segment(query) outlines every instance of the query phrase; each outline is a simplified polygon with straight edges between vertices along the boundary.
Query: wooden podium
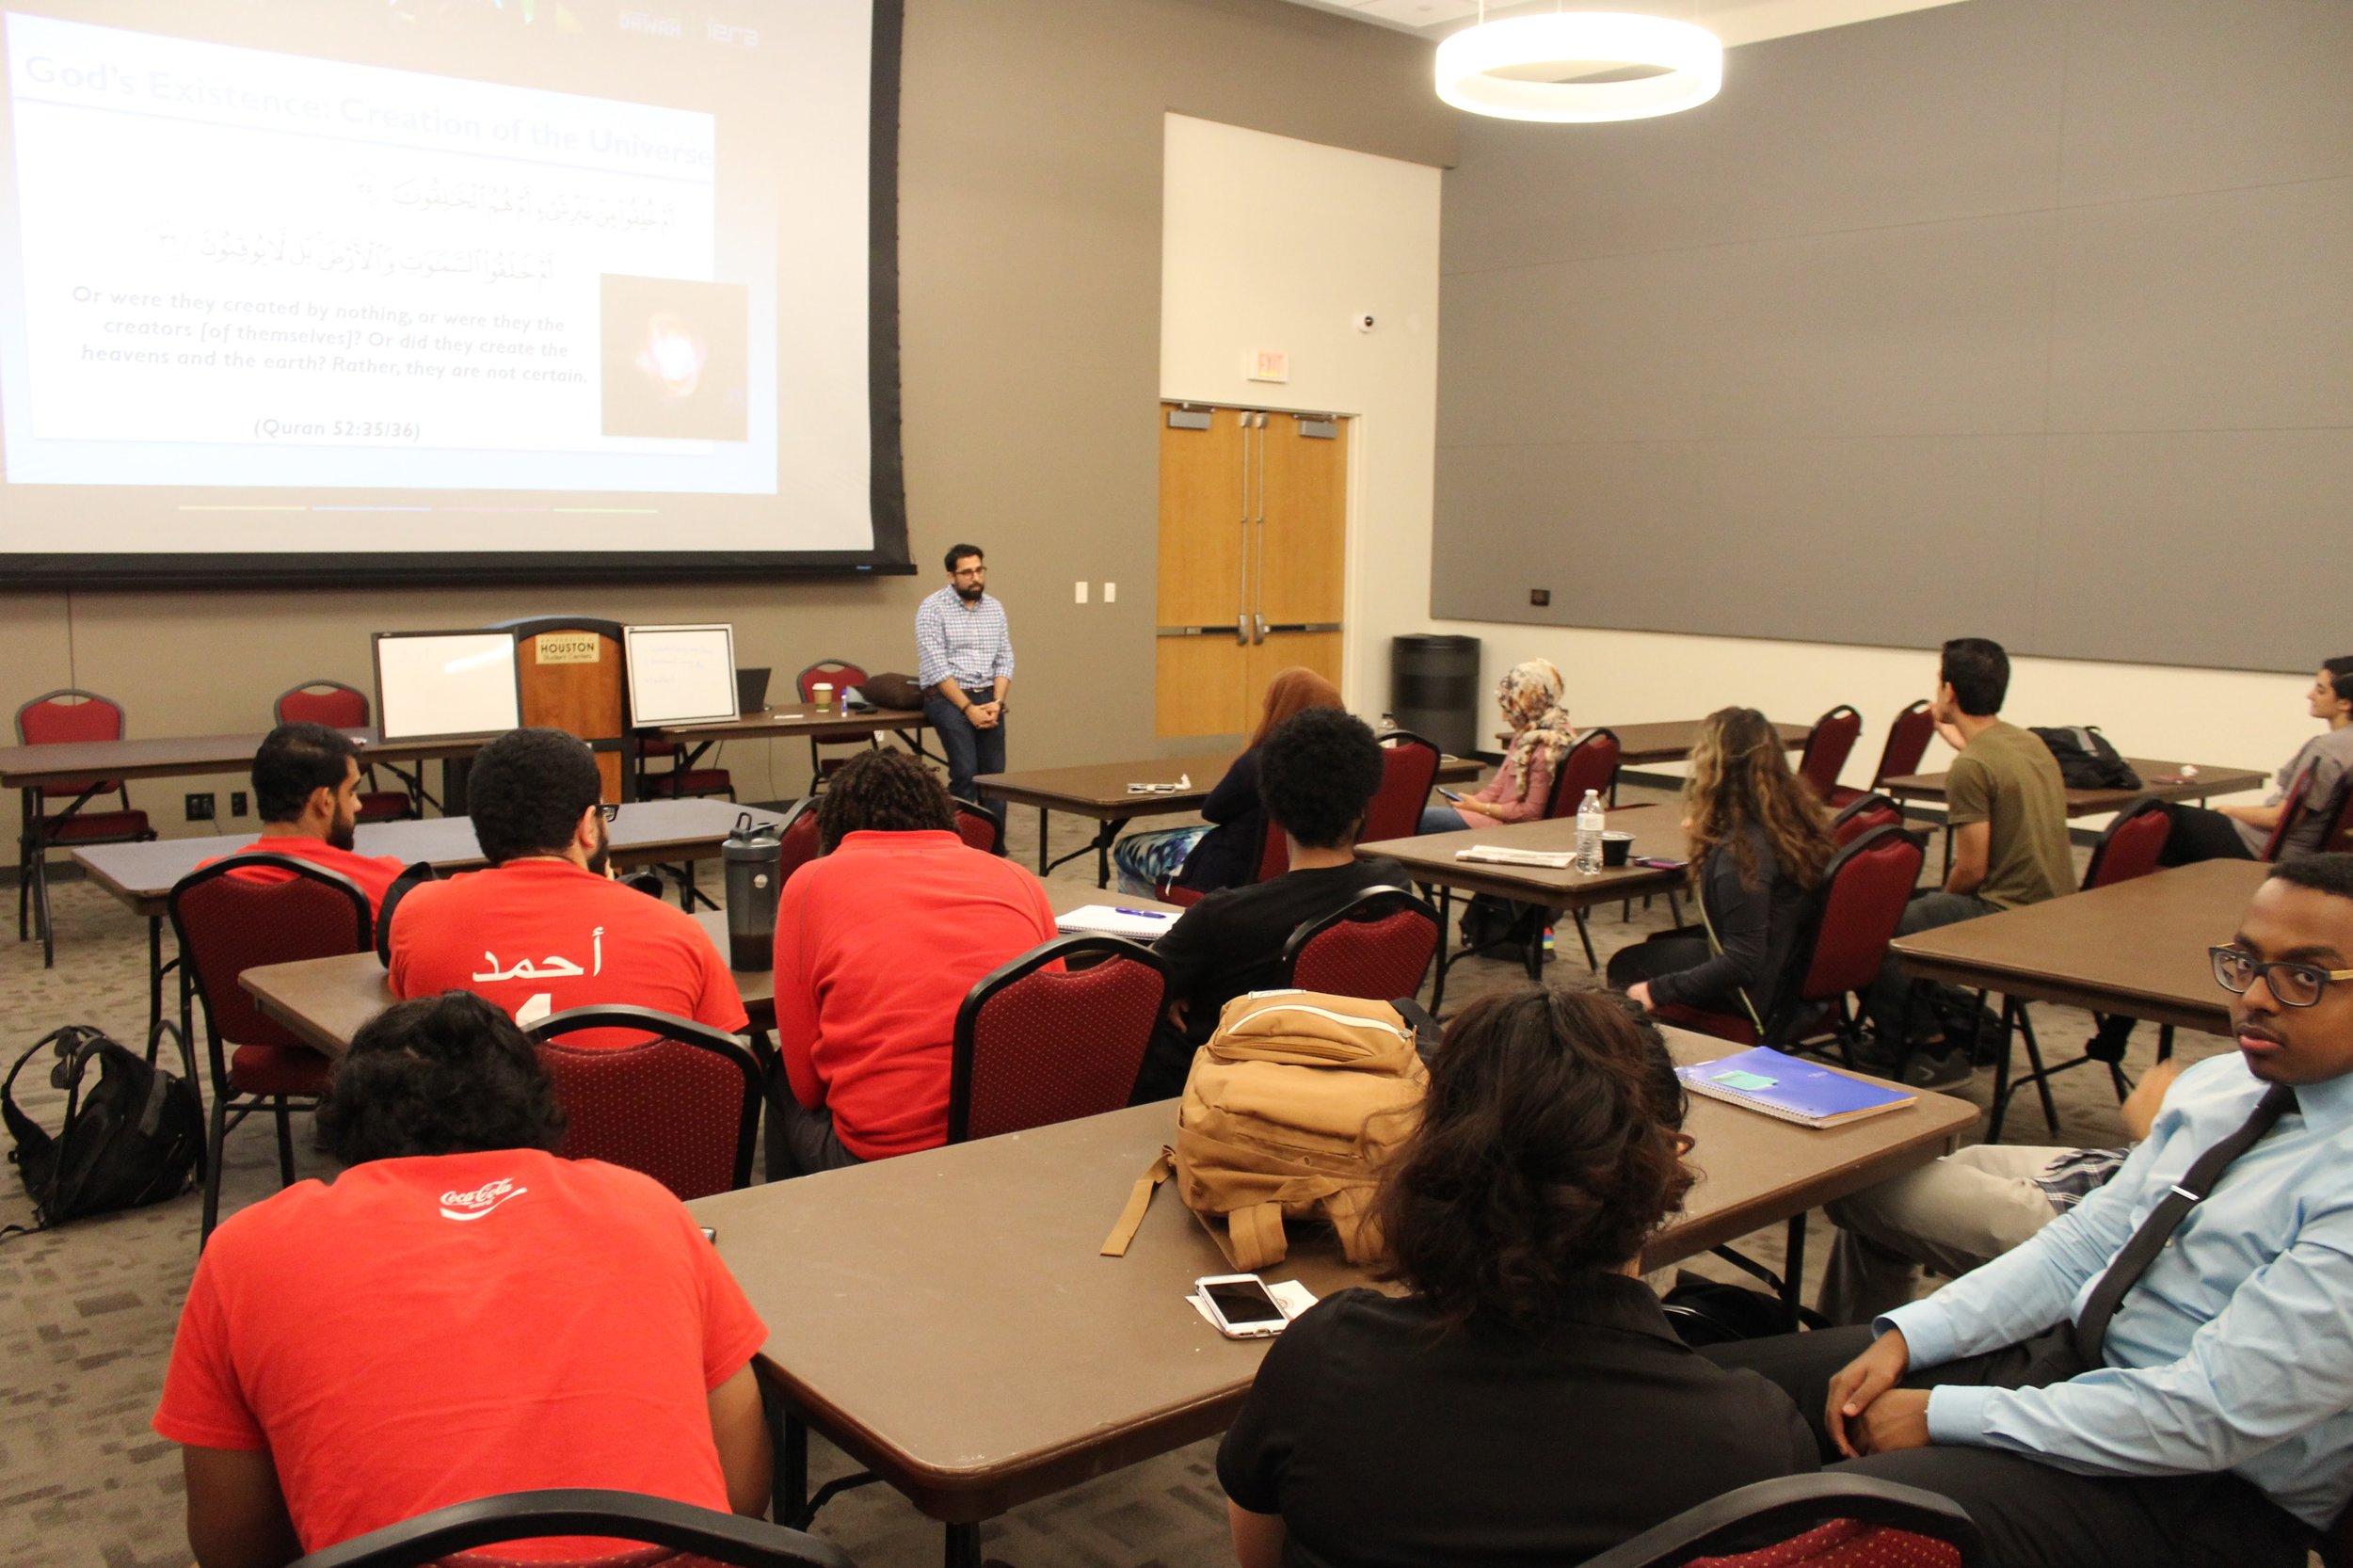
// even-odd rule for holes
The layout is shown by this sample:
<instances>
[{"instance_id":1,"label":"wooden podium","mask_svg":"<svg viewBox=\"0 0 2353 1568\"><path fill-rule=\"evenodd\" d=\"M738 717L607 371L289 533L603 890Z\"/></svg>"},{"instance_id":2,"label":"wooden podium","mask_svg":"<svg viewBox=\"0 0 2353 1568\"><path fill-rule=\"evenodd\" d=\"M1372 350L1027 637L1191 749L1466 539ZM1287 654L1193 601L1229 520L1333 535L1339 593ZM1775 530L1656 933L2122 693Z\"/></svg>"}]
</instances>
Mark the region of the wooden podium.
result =
<instances>
[{"instance_id":1,"label":"wooden podium","mask_svg":"<svg viewBox=\"0 0 2353 1568\"><path fill-rule=\"evenodd\" d=\"M627 689L621 625L614 621L576 616L552 616L498 622L490 629L514 632L518 641L521 722L525 727L559 728L579 737L596 748L603 802L622 801L624 739L627 728Z\"/></svg>"}]
</instances>

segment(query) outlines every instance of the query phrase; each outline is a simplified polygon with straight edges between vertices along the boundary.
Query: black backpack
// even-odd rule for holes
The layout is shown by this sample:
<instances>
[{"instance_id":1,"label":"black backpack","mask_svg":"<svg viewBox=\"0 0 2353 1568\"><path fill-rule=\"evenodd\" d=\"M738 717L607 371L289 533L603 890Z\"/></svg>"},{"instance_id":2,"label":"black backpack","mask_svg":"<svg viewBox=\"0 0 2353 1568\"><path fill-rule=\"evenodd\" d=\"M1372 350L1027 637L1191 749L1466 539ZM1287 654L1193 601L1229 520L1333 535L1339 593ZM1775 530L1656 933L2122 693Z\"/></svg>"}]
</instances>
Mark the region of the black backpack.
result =
<instances>
[{"instance_id":1,"label":"black backpack","mask_svg":"<svg viewBox=\"0 0 2353 1568\"><path fill-rule=\"evenodd\" d=\"M2030 732L2043 742L2058 764L2065 786L2075 789L2140 789L2143 784L2137 774L2095 727L2033 728Z\"/></svg>"},{"instance_id":2,"label":"black backpack","mask_svg":"<svg viewBox=\"0 0 2353 1568\"><path fill-rule=\"evenodd\" d=\"M147 1060L88 1026L67 1025L41 1038L20 1057L0 1087L0 1114L15 1145L8 1158L18 1166L35 1208L37 1228L48 1228L82 1216L149 1205L176 1197L186 1190L203 1157L205 1139L200 1103L189 1083L154 1064L151 1053L164 1031L177 1028L168 1021L157 1023ZM49 1075L52 1085L69 1094L63 1126L55 1137L31 1119L13 1099L15 1079L47 1047L58 1059Z\"/></svg>"}]
</instances>

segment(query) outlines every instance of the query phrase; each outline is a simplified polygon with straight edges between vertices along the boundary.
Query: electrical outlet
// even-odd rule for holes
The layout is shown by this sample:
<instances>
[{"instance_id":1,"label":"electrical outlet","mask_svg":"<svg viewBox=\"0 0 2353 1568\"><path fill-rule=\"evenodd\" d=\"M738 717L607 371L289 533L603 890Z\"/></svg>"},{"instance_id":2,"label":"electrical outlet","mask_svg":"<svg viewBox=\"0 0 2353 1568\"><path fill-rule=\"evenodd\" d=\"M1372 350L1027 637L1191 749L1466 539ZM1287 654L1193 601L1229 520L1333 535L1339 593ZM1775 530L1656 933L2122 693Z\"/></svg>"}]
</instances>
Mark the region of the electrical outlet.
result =
<instances>
[{"instance_id":1,"label":"electrical outlet","mask_svg":"<svg viewBox=\"0 0 2353 1568\"><path fill-rule=\"evenodd\" d=\"M1529 590L1529 600L1531 605L1539 607L1549 606L1551 600L1549 589L1536 588Z\"/></svg>"},{"instance_id":2,"label":"electrical outlet","mask_svg":"<svg viewBox=\"0 0 2353 1568\"><path fill-rule=\"evenodd\" d=\"M234 818L243 818L248 814L248 795L247 792L239 791L231 793L231 815Z\"/></svg>"},{"instance_id":3,"label":"electrical outlet","mask_svg":"<svg viewBox=\"0 0 2353 1568\"><path fill-rule=\"evenodd\" d=\"M186 793L184 797L185 821L195 822L215 820L216 814L215 793L209 792Z\"/></svg>"}]
</instances>

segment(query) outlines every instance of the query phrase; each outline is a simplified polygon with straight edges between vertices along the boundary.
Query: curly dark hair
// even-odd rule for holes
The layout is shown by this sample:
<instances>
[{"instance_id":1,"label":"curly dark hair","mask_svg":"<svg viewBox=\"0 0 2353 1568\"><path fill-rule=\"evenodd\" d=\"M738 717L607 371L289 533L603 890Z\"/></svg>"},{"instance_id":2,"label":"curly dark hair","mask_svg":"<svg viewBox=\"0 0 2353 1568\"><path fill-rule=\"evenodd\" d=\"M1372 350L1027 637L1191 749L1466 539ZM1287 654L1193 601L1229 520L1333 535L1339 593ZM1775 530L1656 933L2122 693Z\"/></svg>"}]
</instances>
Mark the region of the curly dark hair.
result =
<instances>
[{"instance_id":1,"label":"curly dark hair","mask_svg":"<svg viewBox=\"0 0 2353 1568\"><path fill-rule=\"evenodd\" d=\"M267 735L257 751L250 771L258 816L264 823L289 823L298 819L315 790L340 791L347 773L347 760L357 758L360 747L342 732L317 723L302 722L280 725Z\"/></svg>"},{"instance_id":2,"label":"curly dark hair","mask_svg":"<svg viewBox=\"0 0 2353 1568\"><path fill-rule=\"evenodd\" d=\"M2353 853L2323 853L2278 862L2271 867L2267 878L2343 898L2353 899Z\"/></svg>"},{"instance_id":3,"label":"curly dark hair","mask_svg":"<svg viewBox=\"0 0 2353 1568\"><path fill-rule=\"evenodd\" d=\"M553 1151L560 1142L566 1120L531 1042L505 1013L472 993L456 990L397 1003L361 1027L336 1067L314 1117L317 1148L347 1166L383 1159L525 1148Z\"/></svg>"},{"instance_id":4,"label":"curly dark hair","mask_svg":"<svg viewBox=\"0 0 2353 1568\"><path fill-rule=\"evenodd\" d=\"M1622 998L1609 993L1524 984L1480 999L1452 1020L1435 1055L1423 1122L1385 1175L1372 1207L1391 1260L1385 1277L1404 1282L1451 1328L1479 1320L1520 1328L1550 1323L1585 1274L1624 1265L1682 1201L1694 1178L1680 1158L1685 1096L1660 1033Z\"/></svg>"},{"instance_id":5,"label":"curly dark hair","mask_svg":"<svg viewBox=\"0 0 2353 1568\"><path fill-rule=\"evenodd\" d=\"M874 749L858 753L838 771L818 803L817 817L821 853L830 854L849 833L858 831L956 831L955 807L939 778L913 756L903 751Z\"/></svg>"},{"instance_id":6,"label":"curly dark hair","mask_svg":"<svg viewBox=\"0 0 2353 1568\"><path fill-rule=\"evenodd\" d=\"M1302 845L1310 848L1341 848L1353 843L1384 776L1384 760L1378 742L1364 722L1337 709L1313 708L1301 711L1278 725L1259 748L1257 770L1260 799L1271 818Z\"/></svg>"},{"instance_id":7,"label":"curly dark hair","mask_svg":"<svg viewBox=\"0 0 2353 1568\"><path fill-rule=\"evenodd\" d=\"M475 756L468 779L466 802L485 858L494 867L518 856L561 854L570 845L584 813L600 800L601 779L594 756L585 743L564 731L547 728L518 728L490 742Z\"/></svg>"}]
</instances>

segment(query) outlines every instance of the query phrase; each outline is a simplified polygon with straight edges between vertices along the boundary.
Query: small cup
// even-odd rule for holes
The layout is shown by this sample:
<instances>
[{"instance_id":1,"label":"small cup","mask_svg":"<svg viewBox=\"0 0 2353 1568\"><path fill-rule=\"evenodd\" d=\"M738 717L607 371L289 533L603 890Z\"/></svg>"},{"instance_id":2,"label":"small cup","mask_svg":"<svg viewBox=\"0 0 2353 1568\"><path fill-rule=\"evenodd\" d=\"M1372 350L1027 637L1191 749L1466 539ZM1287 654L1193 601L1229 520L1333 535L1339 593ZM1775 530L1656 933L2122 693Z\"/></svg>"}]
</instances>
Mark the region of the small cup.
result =
<instances>
[{"instance_id":1,"label":"small cup","mask_svg":"<svg viewBox=\"0 0 2353 1568\"><path fill-rule=\"evenodd\" d=\"M815 710L821 712L827 712L833 711L835 689L830 683L819 682L811 685L812 704Z\"/></svg>"},{"instance_id":2,"label":"small cup","mask_svg":"<svg viewBox=\"0 0 2353 1568\"><path fill-rule=\"evenodd\" d=\"M1603 868L1622 868L1627 865L1635 835L1628 831L1606 830L1601 837L1601 856Z\"/></svg>"}]
</instances>

